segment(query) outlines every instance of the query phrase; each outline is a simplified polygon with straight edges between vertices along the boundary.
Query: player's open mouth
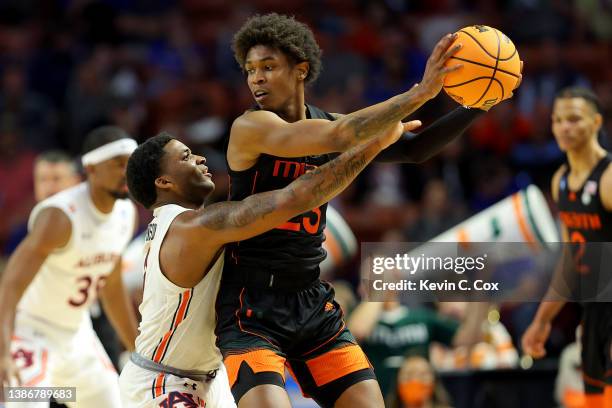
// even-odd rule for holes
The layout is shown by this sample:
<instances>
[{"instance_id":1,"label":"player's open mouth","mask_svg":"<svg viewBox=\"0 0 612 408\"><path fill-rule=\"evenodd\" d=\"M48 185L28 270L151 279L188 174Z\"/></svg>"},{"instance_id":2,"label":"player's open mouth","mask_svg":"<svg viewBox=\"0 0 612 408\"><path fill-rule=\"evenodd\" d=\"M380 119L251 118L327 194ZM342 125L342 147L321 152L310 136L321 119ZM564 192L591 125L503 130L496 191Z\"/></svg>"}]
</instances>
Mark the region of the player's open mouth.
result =
<instances>
[{"instance_id":1,"label":"player's open mouth","mask_svg":"<svg viewBox=\"0 0 612 408\"><path fill-rule=\"evenodd\" d=\"M268 92L264 90L256 90L253 94L256 100L258 100L262 99L268 95Z\"/></svg>"},{"instance_id":2,"label":"player's open mouth","mask_svg":"<svg viewBox=\"0 0 612 408\"><path fill-rule=\"evenodd\" d=\"M212 178L212 174L209 172L208 171L208 167L204 166L204 167L201 171L203 175L207 177Z\"/></svg>"}]
</instances>

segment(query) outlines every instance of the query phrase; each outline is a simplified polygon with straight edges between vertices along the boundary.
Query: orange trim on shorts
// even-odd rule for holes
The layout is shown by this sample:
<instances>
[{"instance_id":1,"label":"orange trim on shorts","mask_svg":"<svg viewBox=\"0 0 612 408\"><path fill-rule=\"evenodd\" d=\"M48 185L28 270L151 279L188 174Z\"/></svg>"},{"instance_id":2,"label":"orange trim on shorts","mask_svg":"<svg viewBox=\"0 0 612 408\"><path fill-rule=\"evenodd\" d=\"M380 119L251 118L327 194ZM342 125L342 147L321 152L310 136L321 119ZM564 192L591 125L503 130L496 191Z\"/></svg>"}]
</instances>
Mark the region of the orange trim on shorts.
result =
<instances>
[{"instance_id":1,"label":"orange trim on shorts","mask_svg":"<svg viewBox=\"0 0 612 408\"><path fill-rule=\"evenodd\" d=\"M45 348L42 352L41 361L41 367L42 365L41 371L38 375L23 385L23 386L28 387L34 386L35 385L43 380L46 374L47 368L48 353L46 349Z\"/></svg>"},{"instance_id":2,"label":"orange trim on shorts","mask_svg":"<svg viewBox=\"0 0 612 408\"><path fill-rule=\"evenodd\" d=\"M163 395L163 385L165 377L165 373L160 373L156 378L154 384L154 397L158 397Z\"/></svg>"},{"instance_id":3,"label":"orange trim on shorts","mask_svg":"<svg viewBox=\"0 0 612 408\"><path fill-rule=\"evenodd\" d=\"M356 371L364 369L371 368L370 363L360 347L357 345L350 345L348 346L334 349L322 355L306 361L307 366L317 386L320 387Z\"/></svg>"},{"instance_id":4,"label":"orange trim on shorts","mask_svg":"<svg viewBox=\"0 0 612 408\"><path fill-rule=\"evenodd\" d=\"M606 385L604 392L604 400L607 405L603 405L606 407L604 408L612 408L612 385Z\"/></svg>"},{"instance_id":5,"label":"orange trim on shorts","mask_svg":"<svg viewBox=\"0 0 612 408\"><path fill-rule=\"evenodd\" d=\"M301 355L305 356L317 350L330 342L336 338L341 334L344 329L346 325L344 321L343 319L341 328L330 338L323 343L311 350Z\"/></svg>"},{"instance_id":6,"label":"orange trim on shorts","mask_svg":"<svg viewBox=\"0 0 612 408\"><path fill-rule=\"evenodd\" d=\"M515 193L512 197L513 206L516 217L518 221L519 228L526 242L533 248L537 248L536 242L527 225L525 217L522 210L521 202L519 193Z\"/></svg>"},{"instance_id":7,"label":"orange trim on shorts","mask_svg":"<svg viewBox=\"0 0 612 408\"><path fill-rule=\"evenodd\" d=\"M604 397L604 393L598 394L592 394L586 393L585 396L585 401L584 408L606 408Z\"/></svg>"},{"instance_id":8,"label":"orange trim on shorts","mask_svg":"<svg viewBox=\"0 0 612 408\"><path fill-rule=\"evenodd\" d=\"M239 369L243 361L247 363L254 373L267 372L274 372L280 374L285 382L285 370L284 370L286 359L278 355L271 350L267 349L258 349L242 353L229 355L223 360L227 371L230 388L233 387L237 379Z\"/></svg>"}]
</instances>

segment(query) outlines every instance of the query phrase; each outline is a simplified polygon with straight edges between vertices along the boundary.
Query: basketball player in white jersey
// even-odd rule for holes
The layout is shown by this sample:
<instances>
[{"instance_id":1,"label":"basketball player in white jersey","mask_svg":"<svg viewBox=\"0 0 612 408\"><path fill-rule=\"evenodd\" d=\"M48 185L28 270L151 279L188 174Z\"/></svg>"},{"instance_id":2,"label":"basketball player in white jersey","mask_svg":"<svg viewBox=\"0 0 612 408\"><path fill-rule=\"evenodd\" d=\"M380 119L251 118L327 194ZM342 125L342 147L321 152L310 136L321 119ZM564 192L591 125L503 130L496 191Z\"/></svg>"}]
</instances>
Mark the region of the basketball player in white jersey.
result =
<instances>
[{"instance_id":1,"label":"basketball player in white jersey","mask_svg":"<svg viewBox=\"0 0 612 408\"><path fill-rule=\"evenodd\" d=\"M128 157L138 144L122 130L111 125L93 130L85 140L82 160L87 176L87 181L45 199L32 210L29 221L29 233L10 258L0 285L0 396L8 383L30 387L56 386L76 388L76 403L66 403L71 407L120 407L117 374L92 328L88 308L98 296L126 348L133 350L137 331L135 315L124 293L121 276L121 255L134 233L136 222L136 212L133 203L127 199L125 172ZM21 401L17 406L29 406Z\"/></svg>"},{"instance_id":2,"label":"basketball player in white jersey","mask_svg":"<svg viewBox=\"0 0 612 408\"><path fill-rule=\"evenodd\" d=\"M140 311L142 318L135 352L121 374L120 382L123 407L171 407L178 406L235 407L221 355L215 344L215 302L224 262L223 249L224 244L249 238L276 227L295 216L323 204L342 191L381 150L398 139L403 131L416 128L421 122L414 121L382 130L378 137L351 149L324 165L306 173L282 189L253 195L242 201L225 202L203 207L204 199L215 189L204 158L192 153L189 148L166 133L155 136L137 148L128 161L127 178L131 195L144 206L154 210L154 218L148 226L144 250L144 293ZM247 319L253 313L246 310Z\"/></svg>"}]
</instances>

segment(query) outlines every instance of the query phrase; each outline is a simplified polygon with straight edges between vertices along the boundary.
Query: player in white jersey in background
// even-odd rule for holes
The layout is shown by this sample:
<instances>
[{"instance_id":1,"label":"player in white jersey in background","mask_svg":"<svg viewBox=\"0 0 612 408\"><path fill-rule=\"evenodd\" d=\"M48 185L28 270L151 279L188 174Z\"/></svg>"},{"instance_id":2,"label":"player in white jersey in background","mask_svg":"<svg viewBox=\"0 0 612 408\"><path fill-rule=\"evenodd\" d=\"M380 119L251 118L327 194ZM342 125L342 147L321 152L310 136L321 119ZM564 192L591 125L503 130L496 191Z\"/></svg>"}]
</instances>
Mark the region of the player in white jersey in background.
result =
<instances>
[{"instance_id":1,"label":"player in white jersey in background","mask_svg":"<svg viewBox=\"0 0 612 408\"><path fill-rule=\"evenodd\" d=\"M0 284L0 396L8 383L31 387L55 386L76 387L76 403L66 403L71 407L120 407L117 375L92 328L88 308L98 296L126 348L133 350L137 331L135 314L124 292L121 276L121 254L134 234L136 223L136 211L133 203L129 200L125 177L125 170L128 158L138 144L118 127L106 126L93 130L85 140L82 162L87 175L87 181L59 193L39 203L30 214L28 234L10 258ZM25 407L27 403L20 402L17 406Z\"/></svg>"},{"instance_id":2,"label":"player in white jersey in background","mask_svg":"<svg viewBox=\"0 0 612 408\"><path fill-rule=\"evenodd\" d=\"M378 137L351 149L324 165L307 173L282 189L253 195L242 201L224 202L203 207L204 200L215 189L204 158L193 154L187 146L165 133L149 139L132 154L128 163L127 179L132 196L144 206L154 210L154 218L148 226L144 250L144 292L140 312L142 316L135 351L120 376L122 402L124 407L169 407L179 406L235 407L221 355L215 344L215 302L224 262L223 249L224 244L249 238L271 229L304 212L323 204L342 191L381 150L398 139L403 131L416 128L421 122L414 121L403 125L398 124L389 129L382 129Z\"/></svg>"}]
</instances>

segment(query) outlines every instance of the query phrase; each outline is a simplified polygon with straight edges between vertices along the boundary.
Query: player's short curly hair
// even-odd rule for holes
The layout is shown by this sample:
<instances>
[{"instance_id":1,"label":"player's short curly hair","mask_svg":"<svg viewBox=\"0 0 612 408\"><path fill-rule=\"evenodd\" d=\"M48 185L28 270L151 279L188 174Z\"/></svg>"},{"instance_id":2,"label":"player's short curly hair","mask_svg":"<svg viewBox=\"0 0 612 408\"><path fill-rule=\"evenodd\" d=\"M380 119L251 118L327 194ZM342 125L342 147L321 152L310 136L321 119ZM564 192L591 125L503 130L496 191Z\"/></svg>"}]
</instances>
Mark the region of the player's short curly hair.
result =
<instances>
[{"instance_id":1,"label":"player's short curly hair","mask_svg":"<svg viewBox=\"0 0 612 408\"><path fill-rule=\"evenodd\" d=\"M170 141L174 139L170 134L163 132L147 140L136 149L131 155L128 161L126 173L128 188L133 198L140 203L147 209L153 205L157 199L157 193L155 185L155 180L159 175L161 170L160 163L165 153L164 148Z\"/></svg>"},{"instance_id":2,"label":"player's short curly hair","mask_svg":"<svg viewBox=\"0 0 612 408\"><path fill-rule=\"evenodd\" d=\"M598 98L594 91L588 88L577 86L572 86L561 89L556 95L554 99L577 98L582 98L593 108L594 112L598 113L602 113L602 108L601 103Z\"/></svg>"},{"instance_id":3,"label":"player's short curly hair","mask_svg":"<svg viewBox=\"0 0 612 408\"><path fill-rule=\"evenodd\" d=\"M234 36L232 46L235 58L243 71L247 54L252 47L259 45L270 46L278 49L286 55L294 63L309 62L309 71L306 78L306 82L313 82L318 76L321 70L321 50L316 41L312 32L308 26L288 16L272 13L264 15L256 15L248 19Z\"/></svg>"}]
</instances>

